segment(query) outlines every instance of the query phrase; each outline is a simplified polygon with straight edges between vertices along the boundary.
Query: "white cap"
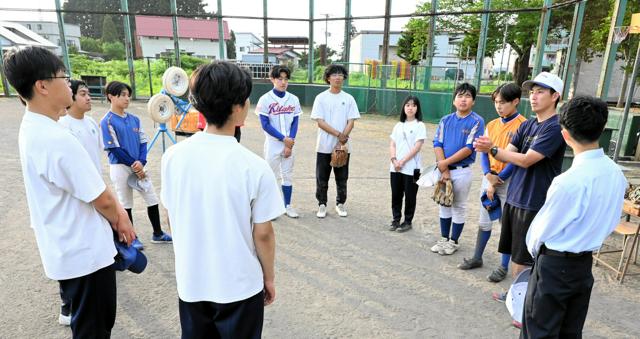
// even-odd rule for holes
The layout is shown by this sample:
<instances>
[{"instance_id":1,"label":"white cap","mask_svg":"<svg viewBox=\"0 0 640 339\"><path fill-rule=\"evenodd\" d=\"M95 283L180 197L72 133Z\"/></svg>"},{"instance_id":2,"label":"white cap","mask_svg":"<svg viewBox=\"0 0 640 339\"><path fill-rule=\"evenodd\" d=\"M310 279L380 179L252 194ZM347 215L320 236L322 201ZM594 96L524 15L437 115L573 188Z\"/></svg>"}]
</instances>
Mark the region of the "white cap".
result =
<instances>
[{"instance_id":1,"label":"white cap","mask_svg":"<svg viewBox=\"0 0 640 339\"><path fill-rule=\"evenodd\" d=\"M552 89L561 94L563 90L564 85L562 80L556 75L548 72L541 72L532 80L528 80L523 82L522 87L525 91L529 91L534 85L538 85L542 87Z\"/></svg>"}]
</instances>

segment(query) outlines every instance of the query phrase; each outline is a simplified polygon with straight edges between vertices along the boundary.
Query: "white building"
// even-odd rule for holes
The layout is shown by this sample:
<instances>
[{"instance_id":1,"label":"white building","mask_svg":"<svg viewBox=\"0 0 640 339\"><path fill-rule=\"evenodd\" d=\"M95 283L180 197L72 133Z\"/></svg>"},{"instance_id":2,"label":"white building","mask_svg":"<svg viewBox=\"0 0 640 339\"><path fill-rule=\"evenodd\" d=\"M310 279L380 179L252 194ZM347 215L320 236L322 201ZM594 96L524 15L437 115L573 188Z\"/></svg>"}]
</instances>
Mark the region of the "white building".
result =
<instances>
[{"instance_id":1,"label":"white building","mask_svg":"<svg viewBox=\"0 0 640 339\"><path fill-rule=\"evenodd\" d=\"M363 64L368 60L382 60L383 35L383 31L375 31L365 30L356 33L356 35L351 38L351 44L349 56L349 62L353 64ZM403 60L397 54L398 42L401 32L392 31L389 35L389 50L388 59L389 61L398 60Z\"/></svg>"},{"instance_id":2,"label":"white building","mask_svg":"<svg viewBox=\"0 0 640 339\"><path fill-rule=\"evenodd\" d=\"M23 26L29 30L37 34L57 46L58 46L55 52L58 55L62 55L60 32L57 21L11 21ZM64 24L66 42L68 48L74 47L80 50L80 39L81 33L79 25L71 24Z\"/></svg>"},{"instance_id":3,"label":"white building","mask_svg":"<svg viewBox=\"0 0 640 339\"><path fill-rule=\"evenodd\" d=\"M235 45L236 47L236 60L242 60L244 55L259 48L262 48L263 44L262 40L260 39L252 33L248 32L234 32L236 39Z\"/></svg>"},{"instance_id":4,"label":"white building","mask_svg":"<svg viewBox=\"0 0 640 339\"><path fill-rule=\"evenodd\" d=\"M218 23L216 19L211 20L199 19L191 19L179 17L177 21L178 25L179 47L182 52L198 57L213 59L226 59L226 41L230 39L230 35L227 22L223 21L223 43L224 55L220 56L219 47ZM142 16L135 16L136 28L136 56L149 57L158 57L164 54L173 53L174 49L172 17Z\"/></svg>"},{"instance_id":5,"label":"white building","mask_svg":"<svg viewBox=\"0 0 640 339\"><path fill-rule=\"evenodd\" d=\"M0 21L0 46L4 49L15 47L38 46L43 47L55 52L59 47L54 44L43 37L28 29L20 24L14 23L12 22Z\"/></svg>"}]
</instances>

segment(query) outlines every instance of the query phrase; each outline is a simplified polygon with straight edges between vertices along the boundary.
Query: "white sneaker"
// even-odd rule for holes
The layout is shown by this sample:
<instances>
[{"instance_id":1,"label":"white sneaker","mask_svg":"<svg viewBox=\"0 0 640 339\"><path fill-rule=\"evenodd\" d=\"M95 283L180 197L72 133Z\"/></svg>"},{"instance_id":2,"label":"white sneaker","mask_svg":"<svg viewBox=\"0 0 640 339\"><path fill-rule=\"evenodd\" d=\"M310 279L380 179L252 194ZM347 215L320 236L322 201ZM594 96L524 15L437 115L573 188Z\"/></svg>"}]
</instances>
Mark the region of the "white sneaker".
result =
<instances>
[{"instance_id":1,"label":"white sneaker","mask_svg":"<svg viewBox=\"0 0 640 339\"><path fill-rule=\"evenodd\" d=\"M347 212L344 206L344 204L339 204L337 205L336 205L335 209L337 213L340 217L347 217Z\"/></svg>"},{"instance_id":2,"label":"white sneaker","mask_svg":"<svg viewBox=\"0 0 640 339\"><path fill-rule=\"evenodd\" d=\"M298 218L299 216L299 214L290 206L292 205L287 205L286 208L286 215L291 218Z\"/></svg>"},{"instance_id":3,"label":"white sneaker","mask_svg":"<svg viewBox=\"0 0 640 339\"><path fill-rule=\"evenodd\" d=\"M435 253L439 253L439 252L444 246L448 241L448 239L444 237L441 238L441 239L437 241L437 243L433 246L432 246L430 250Z\"/></svg>"},{"instance_id":4,"label":"white sneaker","mask_svg":"<svg viewBox=\"0 0 640 339\"><path fill-rule=\"evenodd\" d=\"M319 218L325 218L327 214L326 205L322 204L320 205L319 206L318 211L316 215Z\"/></svg>"},{"instance_id":5,"label":"white sneaker","mask_svg":"<svg viewBox=\"0 0 640 339\"><path fill-rule=\"evenodd\" d=\"M69 326L70 326L71 318L71 316L70 315L66 315L60 314L59 315L58 321L60 325Z\"/></svg>"},{"instance_id":6,"label":"white sneaker","mask_svg":"<svg viewBox=\"0 0 640 339\"><path fill-rule=\"evenodd\" d=\"M450 255L454 253L458 250L460 244L456 244L454 240L450 240L446 243L445 243L438 253L441 255Z\"/></svg>"}]
</instances>

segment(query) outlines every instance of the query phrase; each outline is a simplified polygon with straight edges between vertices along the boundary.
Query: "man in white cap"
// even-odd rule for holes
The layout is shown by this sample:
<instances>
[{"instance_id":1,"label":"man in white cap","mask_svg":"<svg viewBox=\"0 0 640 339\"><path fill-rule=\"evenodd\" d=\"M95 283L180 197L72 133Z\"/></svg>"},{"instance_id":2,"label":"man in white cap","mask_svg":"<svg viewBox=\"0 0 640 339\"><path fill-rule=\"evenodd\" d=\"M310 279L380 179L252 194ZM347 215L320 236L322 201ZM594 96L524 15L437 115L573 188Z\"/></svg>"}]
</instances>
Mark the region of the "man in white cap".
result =
<instances>
[{"instance_id":1,"label":"man in white cap","mask_svg":"<svg viewBox=\"0 0 640 339\"><path fill-rule=\"evenodd\" d=\"M547 191L553 179L560 174L566 145L562 135L556 108L563 89L563 81L557 76L547 72L541 72L533 80L525 81L522 86L524 90L529 92L530 105L535 116L522 123L506 149L495 147L488 137L482 136L475 140L476 151L488 153L499 161L513 163L515 167L507 193L507 197L502 216L502 227L498 251L504 254L510 254L513 268L512 273L514 278L527 267L533 265L533 259L526 247L525 238L532 221L545 202ZM502 302L506 295L495 293L493 298Z\"/></svg>"}]
</instances>

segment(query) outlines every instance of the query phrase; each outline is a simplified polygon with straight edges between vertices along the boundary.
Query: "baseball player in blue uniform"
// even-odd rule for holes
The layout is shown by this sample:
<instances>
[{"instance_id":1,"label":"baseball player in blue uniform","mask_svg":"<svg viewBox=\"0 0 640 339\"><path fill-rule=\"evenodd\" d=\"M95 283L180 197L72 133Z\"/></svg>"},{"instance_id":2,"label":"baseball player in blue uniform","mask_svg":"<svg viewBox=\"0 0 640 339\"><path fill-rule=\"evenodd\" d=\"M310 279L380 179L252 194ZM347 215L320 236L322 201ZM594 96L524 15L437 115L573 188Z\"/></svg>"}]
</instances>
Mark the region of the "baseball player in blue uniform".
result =
<instances>
[{"instance_id":1,"label":"baseball player in blue uniform","mask_svg":"<svg viewBox=\"0 0 640 339\"><path fill-rule=\"evenodd\" d=\"M299 215L291 205L292 187L291 175L293 170L294 158L293 148L298 127L299 117L302 113L298 97L286 91L290 77L290 69L285 66L278 65L271 68L270 79L274 86L272 90L260 97L256 107L255 113L259 116L265 136L264 151L264 157L274 172L276 177L280 179L286 211L286 215L296 219Z\"/></svg>"},{"instance_id":2,"label":"baseball player in blue uniform","mask_svg":"<svg viewBox=\"0 0 640 339\"><path fill-rule=\"evenodd\" d=\"M116 81L111 81L106 88L107 99L111 104L110 110L101 121L101 127L104 147L108 154L110 166L110 176L116 190L117 196L127 212L132 222L133 189L129 184L129 178L133 172L139 179L144 181L144 189L139 190L147 205L147 213L153 229L152 243L171 243L172 239L170 235L162 231L158 206L159 200L154 190L153 185L143 169L146 164L148 136L144 132L139 118L132 114L124 111L129 105L131 89L129 85Z\"/></svg>"}]
</instances>

